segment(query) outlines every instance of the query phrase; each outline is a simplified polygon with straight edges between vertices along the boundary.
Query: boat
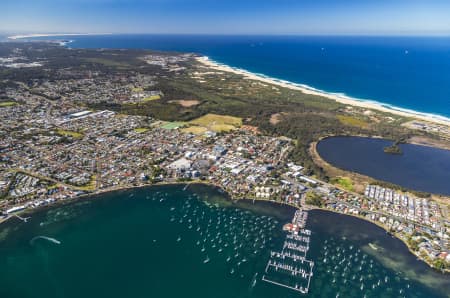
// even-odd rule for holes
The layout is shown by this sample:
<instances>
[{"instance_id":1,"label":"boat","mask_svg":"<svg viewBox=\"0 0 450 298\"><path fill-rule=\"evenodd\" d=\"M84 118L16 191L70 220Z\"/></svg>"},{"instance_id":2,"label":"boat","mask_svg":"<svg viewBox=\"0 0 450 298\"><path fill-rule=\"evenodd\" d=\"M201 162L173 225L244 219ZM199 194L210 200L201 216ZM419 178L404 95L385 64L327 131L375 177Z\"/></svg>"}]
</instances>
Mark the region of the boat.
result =
<instances>
[{"instance_id":1,"label":"boat","mask_svg":"<svg viewBox=\"0 0 450 298\"><path fill-rule=\"evenodd\" d=\"M367 244L374 250L378 250L378 248L375 244L371 243Z\"/></svg>"}]
</instances>

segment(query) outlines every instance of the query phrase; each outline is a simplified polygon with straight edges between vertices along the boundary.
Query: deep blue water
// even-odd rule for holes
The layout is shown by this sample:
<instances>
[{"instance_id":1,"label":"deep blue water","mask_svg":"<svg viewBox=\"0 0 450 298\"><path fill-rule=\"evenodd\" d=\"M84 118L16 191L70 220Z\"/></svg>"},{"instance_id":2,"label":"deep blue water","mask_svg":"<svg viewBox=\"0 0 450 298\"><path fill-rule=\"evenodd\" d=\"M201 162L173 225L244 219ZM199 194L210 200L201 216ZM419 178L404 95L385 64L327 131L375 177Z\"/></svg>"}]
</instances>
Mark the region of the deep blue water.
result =
<instances>
[{"instance_id":1,"label":"deep blue water","mask_svg":"<svg viewBox=\"0 0 450 298\"><path fill-rule=\"evenodd\" d=\"M194 52L205 55L216 61L235 67L277 78L311 86L328 92L343 93L352 97L377 101L393 106L450 117L450 37L311 37L277 36L224 36L160 35L108 35L106 36L87 36L67 37L75 41L68 46L76 48L139 48L190 52Z\"/></svg>"},{"instance_id":2,"label":"deep blue water","mask_svg":"<svg viewBox=\"0 0 450 298\"><path fill-rule=\"evenodd\" d=\"M317 147L319 153L322 158L331 164L342 169L359 173L381 180L403 186L410 189L427 192L441 194L450 195L450 151L431 147L409 144L401 144L402 155L387 154L383 152L384 147L391 145L391 141L379 139L356 137L332 137L320 141Z\"/></svg>"}]
</instances>

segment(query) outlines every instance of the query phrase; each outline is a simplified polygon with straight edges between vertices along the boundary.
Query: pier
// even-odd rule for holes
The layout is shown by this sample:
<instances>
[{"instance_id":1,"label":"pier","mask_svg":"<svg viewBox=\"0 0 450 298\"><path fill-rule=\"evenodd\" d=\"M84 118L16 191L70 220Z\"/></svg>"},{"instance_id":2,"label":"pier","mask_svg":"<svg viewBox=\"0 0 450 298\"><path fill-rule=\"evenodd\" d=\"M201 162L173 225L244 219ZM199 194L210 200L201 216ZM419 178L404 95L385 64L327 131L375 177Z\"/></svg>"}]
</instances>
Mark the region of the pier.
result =
<instances>
[{"instance_id":1,"label":"pier","mask_svg":"<svg viewBox=\"0 0 450 298\"><path fill-rule=\"evenodd\" d=\"M280 252L271 251L270 258L265 269L265 273L262 278L263 281L293 290L305 294L309 292L310 283L313 272L314 262L307 259L307 254L309 247L311 231L305 229L308 213L302 210L297 210L291 223L285 225L283 229L289 232L287 236Z\"/></svg>"}]
</instances>

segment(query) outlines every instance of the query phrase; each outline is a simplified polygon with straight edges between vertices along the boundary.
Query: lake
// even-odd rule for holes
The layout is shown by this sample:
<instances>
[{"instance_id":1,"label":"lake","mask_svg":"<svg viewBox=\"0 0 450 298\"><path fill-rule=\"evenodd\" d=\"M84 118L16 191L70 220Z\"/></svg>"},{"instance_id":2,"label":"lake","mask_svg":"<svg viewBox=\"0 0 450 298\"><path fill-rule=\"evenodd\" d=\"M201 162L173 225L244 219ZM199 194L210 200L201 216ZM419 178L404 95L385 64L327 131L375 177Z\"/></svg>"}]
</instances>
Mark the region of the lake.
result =
<instances>
[{"instance_id":1,"label":"lake","mask_svg":"<svg viewBox=\"0 0 450 298\"><path fill-rule=\"evenodd\" d=\"M326 161L334 166L345 170L359 173L380 180L399 185L406 188L418 191L447 195L450 195L450 151L442 149L425 146L410 144L399 144L403 154L399 155L393 154L388 154L383 151L384 147L392 145L392 141L377 138L357 137L330 137L319 142L317 146L317 150L320 156Z\"/></svg>"}]
</instances>

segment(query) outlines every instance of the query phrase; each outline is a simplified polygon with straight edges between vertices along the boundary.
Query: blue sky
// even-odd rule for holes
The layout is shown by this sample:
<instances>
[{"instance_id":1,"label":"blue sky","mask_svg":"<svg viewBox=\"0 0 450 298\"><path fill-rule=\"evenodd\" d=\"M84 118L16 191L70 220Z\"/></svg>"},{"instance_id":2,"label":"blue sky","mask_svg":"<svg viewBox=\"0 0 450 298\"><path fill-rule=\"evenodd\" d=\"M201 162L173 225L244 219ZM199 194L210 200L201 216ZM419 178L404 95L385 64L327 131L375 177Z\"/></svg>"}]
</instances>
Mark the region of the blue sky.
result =
<instances>
[{"instance_id":1,"label":"blue sky","mask_svg":"<svg viewBox=\"0 0 450 298\"><path fill-rule=\"evenodd\" d=\"M188 33L211 34L324 34L339 35L343 34L386 35L450 35L450 0L238 0L84 0L0 0L0 32L78 32L147 33Z\"/></svg>"}]
</instances>

